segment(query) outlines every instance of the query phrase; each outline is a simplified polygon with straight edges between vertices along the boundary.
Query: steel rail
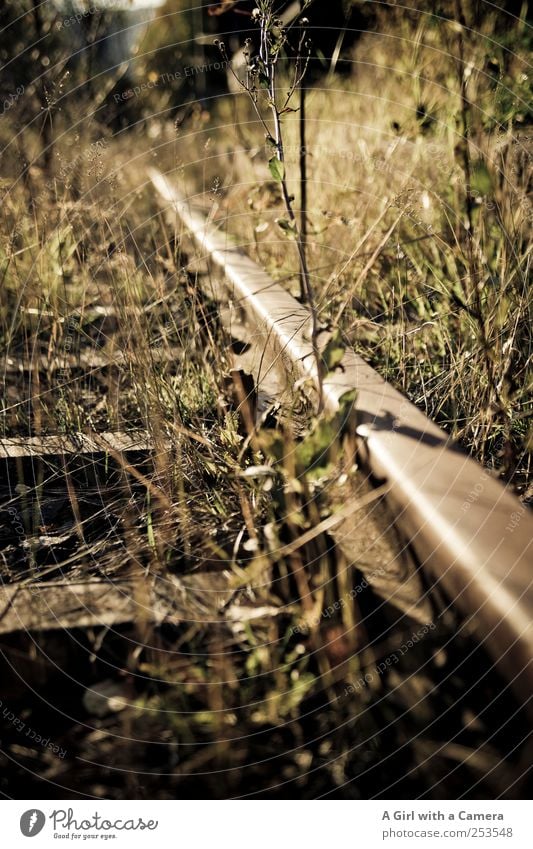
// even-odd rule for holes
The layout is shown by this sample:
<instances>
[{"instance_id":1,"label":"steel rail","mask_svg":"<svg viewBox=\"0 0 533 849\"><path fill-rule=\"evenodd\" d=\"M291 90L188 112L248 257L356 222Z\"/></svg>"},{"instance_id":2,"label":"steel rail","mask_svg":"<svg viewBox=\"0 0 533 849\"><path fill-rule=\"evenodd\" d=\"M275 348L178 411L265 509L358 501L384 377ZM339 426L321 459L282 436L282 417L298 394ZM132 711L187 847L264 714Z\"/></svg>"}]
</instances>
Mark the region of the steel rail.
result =
<instances>
[{"instance_id":1,"label":"steel rail","mask_svg":"<svg viewBox=\"0 0 533 849\"><path fill-rule=\"evenodd\" d=\"M407 538L425 575L435 585L439 586L467 620L523 704L531 703L533 676L533 584L533 515L497 479L461 451L444 432L351 350L347 350L340 366L323 381L323 398L326 411L336 411L341 395L356 387L357 437L360 454L368 471L377 479L389 483L387 499L403 538ZM149 176L167 210L177 214L183 228L193 236L202 257L212 263L224 285L214 295L234 305L238 321L248 330L247 340L255 357L254 376L260 390L266 375L274 370L287 387L305 377L318 385L317 369L308 334L310 313L236 245L224 231L224 220L210 222L164 175L150 168Z\"/></svg>"}]
</instances>

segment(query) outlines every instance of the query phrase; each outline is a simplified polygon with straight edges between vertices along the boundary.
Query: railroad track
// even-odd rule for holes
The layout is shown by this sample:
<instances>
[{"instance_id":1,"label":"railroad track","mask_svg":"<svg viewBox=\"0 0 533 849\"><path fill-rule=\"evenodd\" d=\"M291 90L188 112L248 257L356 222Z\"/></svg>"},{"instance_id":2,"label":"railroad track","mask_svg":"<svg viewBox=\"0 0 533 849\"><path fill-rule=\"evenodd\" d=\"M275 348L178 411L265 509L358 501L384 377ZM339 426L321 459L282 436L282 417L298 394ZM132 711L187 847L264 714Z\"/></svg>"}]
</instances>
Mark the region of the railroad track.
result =
<instances>
[{"instance_id":1,"label":"railroad track","mask_svg":"<svg viewBox=\"0 0 533 849\"><path fill-rule=\"evenodd\" d=\"M531 516L500 484L455 448L442 431L349 350L325 379L323 423L331 419L347 391L357 390L341 436L332 436L331 470L316 483L306 471L298 482L286 458L306 445L316 421L317 373L308 333L310 314L227 237L224 220L206 220L160 173L152 172L147 191L159 198L162 238L157 255L167 270L126 310L120 294L92 287L90 311L68 317L51 313L30 353L21 334L4 364L6 396L21 416L3 419L11 429L0 441L0 654L4 701L16 715L32 704L31 724L40 725L41 702L48 699L61 717L61 744L71 752L70 765L56 764L56 781L86 791L76 778L77 756L104 764L126 756L108 742L131 720L136 738L168 742L163 769L183 780L208 764L230 768L249 759L252 772L244 790L253 794L280 780L278 765L265 773L265 750L297 779L311 762L310 776L330 757L322 741L336 735L325 790L355 777L362 794L379 795L407 779L418 795L442 779L445 795L463 791L456 770L500 794L520 792L528 764L527 735L531 672L530 588ZM163 386L177 406L151 417L132 403L151 386ZM207 406L182 416L181 399L205 379L211 389ZM80 429L58 434L57 398L64 397L68 411L82 410ZM82 728L96 698L104 714L96 743ZM8 715L3 727L8 751L17 754L20 738ZM312 759L289 767L303 735L308 739ZM287 436L279 468L266 446ZM218 736L232 741L230 755L217 762ZM146 768L145 747L134 758L135 770ZM285 492L301 483L292 508ZM350 751L340 779L335 762ZM98 419L103 397L111 413ZM330 331L321 332L320 349L328 344ZM125 712L114 715L117 698ZM299 521L291 525L295 504Z\"/></svg>"},{"instance_id":2,"label":"railroad track","mask_svg":"<svg viewBox=\"0 0 533 849\"><path fill-rule=\"evenodd\" d=\"M347 350L338 368L328 374L323 382L324 412L335 413L344 394L356 388L357 446L359 461L376 482L386 483L385 502L399 539L406 542L416 571L406 579L385 583L377 589L388 591L402 608L412 614L416 611L419 569L430 586L443 589L450 603L460 609L524 705L530 702L533 684L533 517L501 483L458 449L442 430L380 376L353 351ZM248 257L225 231L225 219L211 221L163 175L151 169L150 177L165 207L176 218L183 235L188 233L195 240L200 259L209 262L218 285L209 287L210 294L227 307L226 320L233 334L248 346L247 363L258 388L281 396L297 381L305 380L317 393L318 376L308 332L310 312ZM369 528L348 520L331 532L348 559L363 563ZM320 344L327 345L328 334L324 333Z\"/></svg>"},{"instance_id":3,"label":"railroad track","mask_svg":"<svg viewBox=\"0 0 533 849\"><path fill-rule=\"evenodd\" d=\"M531 568L533 553L533 518L508 491L477 464L460 452L441 430L349 349L336 369L328 373L323 383L324 414L334 414L344 393L356 389L355 413L358 466L364 471L358 491L324 526L348 564L357 564L376 593L399 610L404 619L423 625L431 620L431 598L440 593L442 605L457 606L523 704L528 704L533 680L533 650ZM310 313L233 243L224 230L224 221L209 221L161 174L152 170L149 174L167 215L178 220L183 238L192 237L197 246L195 260L211 271L202 278L207 294L219 303L221 319L232 338L239 342L235 365L253 375L260 414L269 404L290 405L294 383L305 384L312 408L317 395L318 377L308 333ZM44 583L28 579L1 587L0 633L35 629L110 626L142 618L153 623L187 621L193 616L212 618L231 603L235 585L228 573L219 569L166 580L163 593L155 581L140 599L138 574L122 574L105 580L76 576L69 580L55 578ZM77 434L0 440L0 457L10 480L24 462L35 477L40 463L55 471L59 459L100 466L130 473L147 457L167 450L168 446L143 432ZM85 368L121 367L121 353L112 357L83 355ZM27 368L8 362L12 372L51 368L41 356ZM330 335L325 330L319 339L322 349ZM62 362L52 364L53 369L66 367Z\"/></svg>"}]
</instances>

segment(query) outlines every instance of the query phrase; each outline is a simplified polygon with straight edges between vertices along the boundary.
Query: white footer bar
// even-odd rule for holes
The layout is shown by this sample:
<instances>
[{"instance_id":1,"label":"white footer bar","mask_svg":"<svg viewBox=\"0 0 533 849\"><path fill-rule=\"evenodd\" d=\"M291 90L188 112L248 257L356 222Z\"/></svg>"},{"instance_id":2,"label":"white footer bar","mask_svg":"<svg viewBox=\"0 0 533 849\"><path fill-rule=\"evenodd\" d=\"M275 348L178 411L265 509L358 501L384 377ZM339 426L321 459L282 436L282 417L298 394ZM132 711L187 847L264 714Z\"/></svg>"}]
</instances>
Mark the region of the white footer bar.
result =
<instances>
[{"instance_id":1,"label":"white footer bar","mask_svg":"<svg viewBox=\"0 0 533 849\"><path fill-rule=\"evenodd\" d=\"M529 803L525 801L479 801L473 802L451 801L329 801L321 804L317 801L111 801L84 800L80 801L10 801L3 804L2 844L7 847L29 846L44 847L68 844L126 847L152 847L162 849L169 847L227 849L325 849L338 846L369 849L373 847L503 847L529 847L533 844L528 813Z\"/></svg>"}]
</instances>

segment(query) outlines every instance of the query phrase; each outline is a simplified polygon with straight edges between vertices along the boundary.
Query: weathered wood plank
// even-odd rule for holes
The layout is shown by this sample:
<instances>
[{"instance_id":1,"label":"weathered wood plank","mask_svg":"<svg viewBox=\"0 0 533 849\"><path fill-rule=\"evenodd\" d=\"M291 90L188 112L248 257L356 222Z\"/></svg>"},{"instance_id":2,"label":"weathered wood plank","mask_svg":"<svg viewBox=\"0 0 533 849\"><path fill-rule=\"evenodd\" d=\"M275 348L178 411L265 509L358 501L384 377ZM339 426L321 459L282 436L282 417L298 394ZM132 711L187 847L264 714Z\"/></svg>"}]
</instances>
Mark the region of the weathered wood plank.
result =
<instances>
[{"instance_id":1,"label":"weathered wood plank","mask_svg":"<svg viewBox=\"0 0 533 849\"><path fill-rule=\"evenodd\" d=\"M33 457L45 455L83 454L104 453L108 450L121 453L154 450L154 442L146 431L136 431L134 432L115 432L87 434L81 433L61 435L0 438L0 459L11 459L19 457Z\"/></svg>"},{"instance_id":2,"label":"weathered wood plank","mask_svg":"<svg viewBox=\"0 0 533 849\"><path fill-rule=\"evenodd\" d=\"M234 589L228 573L207 572L182 576L167 576L163 579L153 575L122 578L117 580L55 581L0 585L0 634L22 631L47 630L110 626L136 621L160 624L165 621L177 624L183 621L199 622L216 620L222 607L233 597Z\"/></svg>"},{"instance_id":3,"label":"weathered wood plank","mask_svg":"<svg viewBox=\"0 0 533 849\"><path fill-rule=\"evenodd\" d=\"M5 585L0 588L0 634L23 630L45 630L59 628L64 629L102 625L107 626L130 621L135 617L135 606L132 592L134 584L124 581L118 583L98 581L75 582L68 584L63 581L24 585Z\"/></svg>"}]
</instances>

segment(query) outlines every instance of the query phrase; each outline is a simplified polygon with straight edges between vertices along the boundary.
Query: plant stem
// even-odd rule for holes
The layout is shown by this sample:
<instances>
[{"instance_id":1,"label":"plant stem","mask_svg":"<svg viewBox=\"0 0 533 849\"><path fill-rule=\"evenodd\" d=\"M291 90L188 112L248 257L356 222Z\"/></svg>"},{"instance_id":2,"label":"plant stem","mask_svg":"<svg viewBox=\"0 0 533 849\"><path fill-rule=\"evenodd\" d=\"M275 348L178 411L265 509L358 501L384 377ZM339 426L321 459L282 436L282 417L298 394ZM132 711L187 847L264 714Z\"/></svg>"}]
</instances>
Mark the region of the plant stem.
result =
<instances>
[{"instance_id":1,"label":"plant stem","mask_svg":"<svg viewBox=\"0 0 533 849\"><path fill-rule=\"evenodd\" d=\"M300 177L300 205L301 209L300 220L300 227L303 246L306 252L307 234L307 168L306 145L306 115L305 111L306 105L306 90L303 81L300 87L300 102L299 125L300 146L299 155Z\"/></svg>"},{"instance_id":2,"label":"plant stem","mask_svg":"<svg viewBox=\"0 0 533 849\"><path fill-rule=\"evenodd\" d=\"M310 316L310 338L317 371L318 399L318 413L323 410L323 369L318 342L319 323L315 299L308 268L306 250L306 224L299 226L292 204L292 198L289 192L284 167L281 181L281 191L287 214L294 230L300 265L300 292L302 302L308 305ZM270 18L264 17L261 27L261 48L260 53L268 78L269 103L274 127L274 137L277 158L284 166L285 160L281 117L276 98L276 76L277 56L273 62L269 48L267 24ZM303 119L305 140L305 113ZM302 118L300 114L300 130L302 126Z\"/></svg>"},{"instance_id":3,"label":"plant stem","mask_svg":"<svg viewBox=\"0 0 533 849\"><path fill-rule=\"evenodd\" d=\"M472 192L472 179L473 173L470 150L470 140L472 124L472 103L468 91L468 82L466 71L465 33L468 28L461 0L454 0L455 14L460 27L458 35L458 62L457 66L460 86L461 132L461 145L462 163L465 179L466 216L468 227L466 242L469 274L474 312L485 357L485 363L489 387L488 406L495 400L501 405L495 375L490 340L488 336L481 293L481 273L480 262L475 243L474 196Z\"/></svg>"},{"instance_id":4,"label":"plant stem","mask_svg":"<svg viewBox=\"0 0 533 849\"><path fill-rule=\"evenodd\" d=\"M319 323L315 300L309 273L304 238L301 227L299 227L292 205L292 200L288 190L286 179L284 175L281 180L281 189L286 210L290 220L294 227L300 266L300 278L301 300L308 305L311 319L311 330L310 334L313 353L317 370L318 388L318 411L321 412L323 408L323 367L317 340L319 329ZM277 155L280 162L284 164L284 156L283 141L280 116L274 104L271 108L274 120Z\"/></svg>"},{"instance_id":5,"label":"plant stem","mask_svg":"<svg viewBox=\"0 0 533 849\"><path fill-rule=\"evenodd\" d=\"M305 33L300 40L294 77L282 106L278 105L276 87L276 72L279 55L286 40L286 32L274 13L273 0L258 0L258 6L253 16L259 25L259 43L258 56L248 65L246 81L242 80L232 71L239 83L248 94L258 118L266 133L266 138L275 148L275 157L282 166L279 180L282 198L296 243L300 268L300 295L302 303L307 304L310 314L310 337L317 374L318 400L318 412L323 411L323 376L324 370L318 344L319 320L307 262L306 248L307 244L307 198L305 150L305 92L303 80L307 66L305 56L302 63L301 50L305 42ZM293 209L293 199L289 192L285 171L285 159L281 117L288 108L288 104L298 86L300 86L300 135L301 141L300 164L301 216L300 225ZM261 112L258 102L258 92L265 89L273 127L272 133ZM223 56L227 59L224 45L220 43L219 47ZM260 87L255 83L259 79Z\"/></svg>"}]
</instances>

